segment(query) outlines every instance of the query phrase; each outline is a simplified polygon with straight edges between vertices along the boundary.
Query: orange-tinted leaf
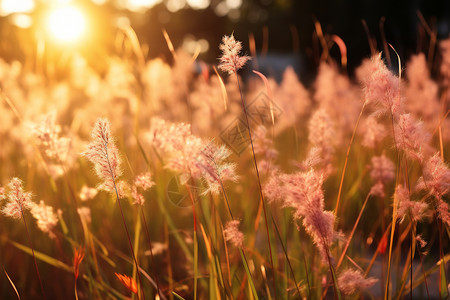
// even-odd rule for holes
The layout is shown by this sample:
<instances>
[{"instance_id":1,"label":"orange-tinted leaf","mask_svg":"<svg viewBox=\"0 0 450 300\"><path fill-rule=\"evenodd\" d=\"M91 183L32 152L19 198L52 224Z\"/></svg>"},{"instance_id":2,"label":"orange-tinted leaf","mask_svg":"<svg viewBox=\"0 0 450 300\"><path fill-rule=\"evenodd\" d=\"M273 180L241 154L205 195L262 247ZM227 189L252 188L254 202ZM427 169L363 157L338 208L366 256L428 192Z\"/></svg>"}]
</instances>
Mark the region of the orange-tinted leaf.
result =
<instances>
[{"instance_id":1,"label":"orange-tinted leaf","mask_svg":"<svg viewBox=\"0 0 450 300\"><path fill-rule=\"evenodd\" d=\"M116 276L126 288L132 292L132 293L137 294L137 286L136 281L132 278L128 276L117 273L115 273Z\"/></svg>"}]
</instances>

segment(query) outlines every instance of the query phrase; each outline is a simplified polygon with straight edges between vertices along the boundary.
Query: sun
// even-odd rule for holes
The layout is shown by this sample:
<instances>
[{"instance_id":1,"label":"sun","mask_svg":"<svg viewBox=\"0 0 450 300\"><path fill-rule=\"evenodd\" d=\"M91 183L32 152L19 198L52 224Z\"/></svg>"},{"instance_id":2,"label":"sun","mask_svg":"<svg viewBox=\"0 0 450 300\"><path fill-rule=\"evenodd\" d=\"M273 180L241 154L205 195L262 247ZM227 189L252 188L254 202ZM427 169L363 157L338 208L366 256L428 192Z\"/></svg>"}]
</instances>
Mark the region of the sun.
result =
<instances>
[{"instance_id":1,"label":"sun","mask_svg":"<svg viewBox=\"0 0 450 300\"><path fill-rule=\"evenodd\" d=\"M60 42L69 43L74 42L80 39L85 32L86 26L86 19L84 15L81 10L76 7L72 6L66 6L64 7L56 8L49 13L47 21L47 27L50 34L53 39Z\"/></svg>"}]
</instances>

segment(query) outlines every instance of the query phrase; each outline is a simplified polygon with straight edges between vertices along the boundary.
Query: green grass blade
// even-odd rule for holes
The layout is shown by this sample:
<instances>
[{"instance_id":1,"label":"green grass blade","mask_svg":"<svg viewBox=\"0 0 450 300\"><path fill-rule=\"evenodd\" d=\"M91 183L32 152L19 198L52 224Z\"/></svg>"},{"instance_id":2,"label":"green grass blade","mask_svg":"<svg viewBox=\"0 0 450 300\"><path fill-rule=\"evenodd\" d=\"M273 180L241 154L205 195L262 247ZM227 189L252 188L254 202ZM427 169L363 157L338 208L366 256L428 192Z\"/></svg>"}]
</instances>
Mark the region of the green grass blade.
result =
<instances>
[{"instance_id":1,"label":"green grass blade","mask_svg":"<svg viewBox=\"0 0 450 300\"><path fill-rule=\"evenodd\" d=\"M257 292L249 269L248 264L242 249L239 249L240 253L244 266L246 273L247 273L248 281L251 287L252 293L255 298L255 299L259 300Z\"/></svg>"},{"instance_id":2,"label":"green grass blade","mask_svg":"<svg viewBox=\"0 0 450 300\"><path fill-rule=\"evenodd\" d=\"M74 269L70 266L56 259L49 256L38 251L34 250L35 256L38 259L46 263L55 267L72 273ZM18 249L30 255L32 255L32 251L30 247L25 246L19 243L9 240L8 241L9 243Z\"/></svg>"},{"instance_id":3,"label":"green grass blade","mask_svg":"<svg viewBox=\"0 0 450 300\"><path fill-rule=\"evenodd\" d=\"M138 216L136 219L135 229L134 244L133 246L135 250L136 255L138 258L139 249L140 245L140 241L139 236L140 238L141 222L141 218ZM136 281L137 270L135 265L133 265L133 272L132 270L133 279L135 279ZM132 297L134 298L135 295L133 293ZM143 289L143 287L140 288Z\"/></svg>"},{"instance_id":4,"label":"green grass blade","mask_svg":"<svg viewBox=\"0 0 450 300\"><path fill-rule=\"evenodd\" d=\"M440 266L441 281L440 282L440 289L441 293L440 298L443 299L447 299L448 295L448 288L446 283L447 283L445 272L445 263L441 263Z\"/></svg>"},{"instance_id":5,"label":"green grass blade","mask_svg":"<svg viewBox=\"0 0 450 300\"><path fill-rule=\"evenodd\" d=\"M172 293L177 299L181 300L185 300L185 298L184 298L175 292L173 290Z\"/></svg>"}]
</instances>

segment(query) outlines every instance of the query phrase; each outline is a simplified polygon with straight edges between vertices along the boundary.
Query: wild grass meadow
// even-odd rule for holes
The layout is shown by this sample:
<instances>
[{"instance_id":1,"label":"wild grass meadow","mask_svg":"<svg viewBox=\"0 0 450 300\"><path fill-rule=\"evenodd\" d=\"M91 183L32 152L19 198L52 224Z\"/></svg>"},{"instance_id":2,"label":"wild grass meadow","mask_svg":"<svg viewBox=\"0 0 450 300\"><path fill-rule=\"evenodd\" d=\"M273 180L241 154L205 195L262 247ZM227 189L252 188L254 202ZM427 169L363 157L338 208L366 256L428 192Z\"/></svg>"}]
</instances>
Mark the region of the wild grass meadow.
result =
<instances>
[{"instance_id":1,"label":"wild grass meadow","mask_svg":"<svg viewBox=\"0 0 450 300\"><path fill-rule=\"evenodd\" d=\"M437 51L397 57L394 46L384 45L382 53L375 47L349 76L345 40L318 32L319 47L317 73L312 81L304 84L292 67L287 67L278 81L258 68L259 55L248 55L248 40L238 40L231 32L223 36L217 63L208 64L172 46L169 33L164 32L172 56L170 62L159 58L147 59L132 27L128 27L116 54L107 57L107 66L103 74L92 68L80 53L70 52L52 65L37 58L34 67L15 61L0 60L0 202L0 299L449 299L450 217L449 207L450 171L448 164L450 135L450 40L430 40ZM67 68L63 76L56 76L58 62Z\"/></svg>"}]
</instances>

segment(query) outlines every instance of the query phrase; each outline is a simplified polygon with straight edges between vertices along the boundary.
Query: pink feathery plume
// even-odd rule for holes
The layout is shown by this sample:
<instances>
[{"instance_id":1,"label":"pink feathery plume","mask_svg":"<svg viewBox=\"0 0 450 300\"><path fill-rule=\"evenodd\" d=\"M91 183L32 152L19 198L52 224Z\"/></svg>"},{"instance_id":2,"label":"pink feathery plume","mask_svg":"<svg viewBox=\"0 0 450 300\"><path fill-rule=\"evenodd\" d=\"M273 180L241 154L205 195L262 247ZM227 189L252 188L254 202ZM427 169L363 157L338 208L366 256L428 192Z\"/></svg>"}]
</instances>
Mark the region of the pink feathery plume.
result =
<instances>
[{"instance_id":1,"label":"pink feathery plume","mask_svg":"<svg viewBox=\"0 0 450 300\"><path fill-rule=\"evenodd\" d=\"M423 202L415 201L411 201L409 192L407 188L402 185L398 185L395 191L395 195L398 200L398 205L397 216L402 223L408 215L412 221L417 222L427 217L427 211L428 207L427 203Z\"/></svg>"},{"instance_id":2,"label":"pink feathery plume","mask_svg":"<svg viewBox=\"0 0 450 300\"><path fill-rule=\"evenodd\" d=\"M222 52L222 56L219 58L220 62L218 66L221 71L227 72L231 75L235 73L245 65L247 61L248 61L252 58L245 55L241 56L240 53L242 49L242 45L240 41L236 41L233 35L227 36L225 35L222 39L222 43L219 47Z\"/></svg>"},{"instance_id":3,"label":"pink feathery plume","mask_svg":"<svg viewBox=\"0 0 450 300\"><path fill-rule=\"evenodd\" d=\"M423 161L426 148L427 147L431 137L429 133L425 129L421 121L417 121L409 114L400 114L397 122L395 125L395 139L397 146L398 150L403 150L408 157L413 159L417 159L420 163Z\"/></svg>"},{"instance_id":4,"label":"pink feathery plume","mask_svg":"<svg viewBox=\"0 0 450 300\"><path fill-rule=\"evenodd\" d=\"M92 142L87 145L87 150L82 154L94 164L96 174L104 181L97 188L111 192L115 192L116 186L116 182L122 173L121 166L120 168L121 161L118 150L110 133L110 122L106 119L98 119L91 134Z\"/></svg>"},{"instance_id":5,"label":"pink feathery plume","mask_svg":"<svg viewBox=\"0 0 450 300\"><path fill-rule=\"evenodd\" d=\"M28 209L32 209L35 204L31 201L32 193L23 191L23 182L19 178L15 177L10 180L8 184L9 191L6 196L8 202L5 207L0 211L7 216L16 219L22 219L24 223L33 258L35 268L40 285L42 295L44 300L46 298L41 278L37 264L35 256L34 250L28 229L27 224L24 217L24 210ZM0 196L1 198L5 196Z\"/></svg>"},{"instance_id":6,"label":"pink feathery plume","mask_svg":"<svg viewBox=\"0 0 450 300\"><path fill-rule=\"evenodd\" d=\"M222 183L227 180L236 181L238 176L235 173L235 164L226 161L232 152L224 145L217 145L213 142L204 140L193 135L190 131L190 125L182 123L174 124L167 123L162 120L153 120L151 132L148 136L152 144L157 148L163 151L162 155L167 155L169 158L166 168L182 173L181 179L183 184L187 182L189 178L198 179L202 179L207 183L208 187L204 193L210 192L217 193Z\"/></svg>"},{"instance_id":7,"label":"pink feathery plume","mask_svg":"<svg viewBox=\"0 0 450 300\"><path fill-rule=\"evenodd\" d=\"M276 172L272 173L272 174L268 180L264 185L263 192L265 196L266 196L269 203L279 203L283 205L284 206L286 205L285 200L286 200L287 192L282 181L282 178L284 174L281 174L276 171Z\"/></svg>"},{"instance_id":8,"label":"pink feathery plume","mask_svg":"<svg viewBox=\"0 0 450 300\"><path fill-rule=\"evenodd\" d=\"M378 123L376 118L374 115L370 115L363 124L363 127L361 131L364 132L363 140L361 144L365 147L370 148L375 148L375 146L381 142L387 134L386 129L384 125L380 123Z\"/></svg>"},{"instance_id":9,"label":"pink feathery plume","mask_svg":"<svg viewBox=\"0 0 450 300\"><path fill-rule=\"evenodd\" d=\"M312 169L306 172L300 172L293 174L273 174L271 178L265 186L264 193L271 201L281 201L283 206L294 208L294 217L297 221L302 219L302 223L305 228L307 233L312 237L314 243L320 251L323 260L327 262L329 255L329 248L338 235L334 229L335 216L332 212L324 210L324 195L322 187L324 179L324 172L317 172Z\"/></svg>"},{"instance_id":10,"label":"pink feathery plume","mask_svg":"<svg viewBox=\"0 0 450 300\"><path fill-rule=\"evenodd\" d=\"M231 220L233 221L228 221L225 225L224 233L225 239L226 241L230 241L233 245L239 248L242 248L244 239L244 234L239 230L240 220Z\"/></svg>"},{"instance_id":11,"label":"pink feathery plume","mask_svg":"<svg viewBox=\"0 0 450 300\"><path fill-rule=\"evenodd\" d=\"M421 248L425 248L427 244L427 241L424 240L422 236L422 235L419 234L418 236L417 234L415 238L418 243L419 243L420 247Z\"/></svg>"},{"instance_id":12,"label":"pink feathery plume","mask_svg":"<svg viewBox=\"0 0 450 300\"><path fill-rule=\"evenodd\" d=\"M32 193L23 191L23 183L19 178L15 177L10 180L8 184L8 188L9 190L7 194L2 196L3 199L7 199L7 203L1 211L4 215L16 219L21 219L24 211L29 209L33 206L33 202L31 201Z\"/></svg>"},{"instance_id":13,"label":"pink feathery plume","mask_svg":"<svg viewBox=\"0 0 450 300\"><path fill-rule=\"evenodd\" d=\"M260 155L261 157L259 164L260 168L262 172L267 174L274 170L277 167L273 164L278 156L278 151L274 147L272 139L267 137L267 129L263 125L259 125L255 130L253 134L254 151L256 155Z\"/></svg>"},{"instance_id":14,"label":"pink feathery plume","mask_svg":"<svg viewBox=\"0 0 450 300\"><path fill-rule=\"evenodd\" d=\"M379 280L371 277L369 278L365 278L360 271L351 269L347 269L340 273L338 280L338 285L341 292L345 295L350 295L354 294L359 291L363 291L369 288L375 284Z\"/></svg>"},{"instance_id":15,"label":"pink feathery plume","mask_svg":"<svg viewBox=\"0 0 450 300\"><path fill-rule=\"evenodd\" d=\"M48 113L42 122L31 125L32 131L38 142L44 149L46 155L50 158L59 160L60 162L64 162L67 158L70 146L70 142L71 142L69 138L59 137L60 127L55 124L56 117L54 113Z\"/></svg>"},{"instance_id":16,"label":"pink feathery plume","mask_svg":"<svg viewBox=\"0 0 450 300\"><path fill-rule=\"evenodd\" d=\"M231 154L231 151L224 145L217 145L212 142L208 142L202 149L196 161L196 167L202 171L202 177L208 187L203 193L205 194L209 192L217 194L225 181L231 181L235 182L238 180L238 176L235 171L236 167L236 163L227 162L227 160Z\"/></svg>"},{"instance_id":17,"label":"pink feathery plume","mask_svg":"<svg viewBox=\"0 0 450 300\"><path fill-rule=\"evenodd\" d=\"M374 184L370 192L372 195L377 196L384 198L385 194L384 190L385 184L391 181L395 178L395 166L393 162L383 154L379 156L372 157L371 162L371 171L370 175L372 180Z\"/></svg>"},{"instance_id":18,"label":"pink feathery plume","mask_svg":"<svg viewBox=\"0 0 450 300\"><path fill-rule=\"evenodd\" d=\"M411 56L411 57L406 67L406 76L408 80L405 90L405 97L406 99L405 104L409 112L411 112L415 116L422 119L426 123L427 128L432 129L436 126L435 122L438 117L440 111L439 96L439 86L431 77L427 62L427 59L423 53Z\"/></svg>"},{"instance_id":19,"label":"pink feathery plume","mask_svg":"<svg viewBox=\"0 0 450 300\"><path fill-rule=\"evenodd\" d=\"M416 188L418 190L424 190L428 192L432 195L437 199L439 199L444 195L448 193L450 188L450 170L447 164L443 162L440 156L439 152L437 152L427 160L423 168L423 176L420 177L417 183Z\"/></svg>"},{"instance_id":20,"label":"pink feathery plume","mask_svg":"<svg viewBox=\"0 0 450 300\"><path fill-rule=\"evenodd\" d=\"M47 205L41 200L39 204L32 203L31 212L32 215L36 220L38 228L43 232L48 234L50 238L54 239L57 236L53 232L54 228L58 222L58 216L54 212L52 207Z\"/></svg>"},{"instance_id":21,"label":"pink feathery plume","mask_svg":"<svg viewBox=\"0 0 450 300\"><path fill-rule=\"evenodd\" d=\"M83 186L79 194L80 200L82 201L86 201L92 199L97 195L98 191L96 188L92 188L87 186L88 185L83 185Z\"/></svg>"},{"instance_id":22,"label":"pink feathery plume","mask_svg":"<svg viewBox=\"0 0 450 300\"><path fill-rule=\"evenodd\" d=\"M400 85L399 78L392 73L385 65L381 58L381 53L372 57L371 61L366 61L359 70L358 75L364 86L364 91L365 101L375 103L379 108L379 113L390 112L394 117L403 112L403 105L400 90Z\"/></svg>"},{"instance_id":23,"label":"pink feathery plume","mask_svg":"<svg viewBox=\"0 0 450 300\"><path fill-rule=\"evenodd\" d=\"M449 205L441 199L439 199L437 205L436 211L437 211L438 218L440 218L441 219L443 223L447 224L447 226L450 226L450 218Z\"/></svg>"},{"instance_id":24,"label":"pink feathery plume","mask_svg":"<svg viewBox=\"0 0 450 300\"><path fill-rule=\"evenodd\" d=\"M145 199L142 193L142 192L147 190L151 188L156 183L152 181L152 179L151 174L148 172L137 176L136 177L132 186L131 191L132 196L134 199L134 204L143 205L145 201Z\"/></svg>"},{"instance_id":25,"label":"pink feathery plume","mask_svg":"<svg viewBox=\"0 0 450 300\"><path fill-rule=\"evenodd\" d=\"M331 161L333 154L335 150L334 147L336 143L336 134L335 125L333 121L328 113L325 108L320 108L314 112L309 121L308 125L308 129L309 133L308 138L313 146L320 150L320 155L323 164L327 164Z\"/></svg>"}]
</instances>

